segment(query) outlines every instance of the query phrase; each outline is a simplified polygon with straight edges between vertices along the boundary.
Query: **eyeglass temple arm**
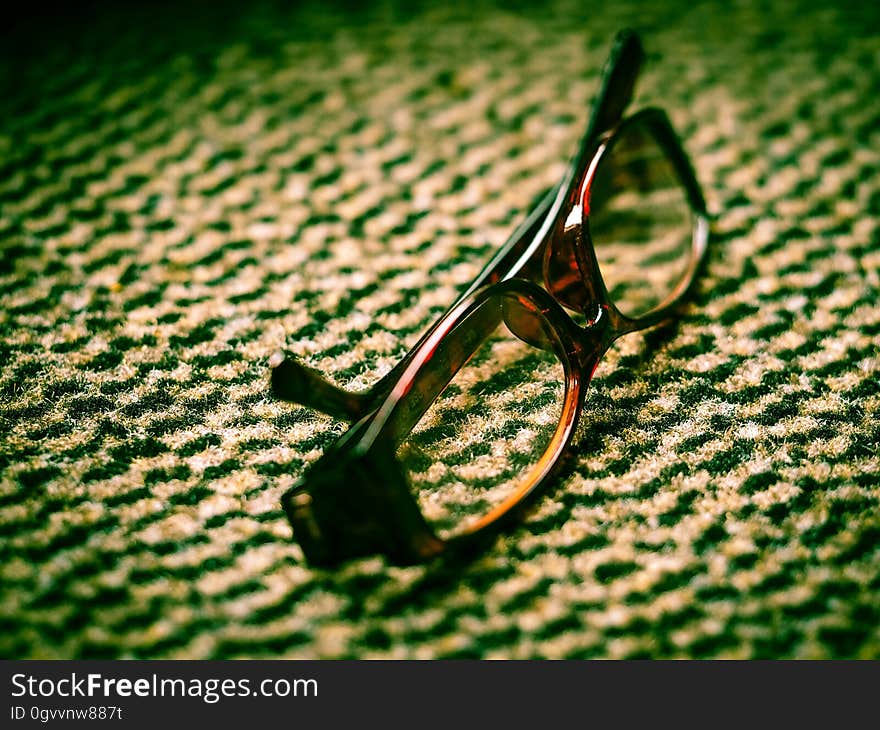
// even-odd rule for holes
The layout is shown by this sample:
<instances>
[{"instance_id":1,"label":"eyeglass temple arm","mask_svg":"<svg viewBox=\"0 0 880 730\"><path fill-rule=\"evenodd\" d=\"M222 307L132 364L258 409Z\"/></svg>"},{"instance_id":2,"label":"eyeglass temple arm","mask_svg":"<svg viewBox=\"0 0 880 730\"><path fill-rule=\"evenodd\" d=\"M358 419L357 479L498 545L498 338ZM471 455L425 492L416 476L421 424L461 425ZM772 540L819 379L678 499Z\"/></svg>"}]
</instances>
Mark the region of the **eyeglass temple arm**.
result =
<instances>
[{"instance_id":1,"label":"eyeglass temple arm","mask_svg":"<svg viewBox=\"0 0 880 730\"><path fill-rule=\"evenodd\" d=\"M480 346L492 333L502 321L502 311L499 305L491 303L481 307L445 335L431 355L430 362L419 371L414 380L410 382L405 398L395 408L387 432L390 442L396 444L406 437L434 402L439 395L477 351Z\"/></svg>"},{"instance_id":2,"label":"eyeglass temple arm","mask_svg":"<svg viewBox=\"0 0 880 730\"><path fill-rule=\"evenodd\" d=\"M624 29L616 34L608 59L604 68L600 90L597 101L594 107L587 138L593 138L613 128L622 120L624 111L631 101L640 70L645 58L643 47L637 34L632 29ZM589 154L591 150L581 148L584 154Z\"/></svg>"},{"instance_id":3,"label":"eyeglass temple arm","mask_svg":"<svg viewBox=\"0 0 880 730\"><path fill-rule=\"evenodd\" d=\"M284 400L298 403L348 421L356 421L369 413L385 399L408 366L417 350L433 333L443 317L480 286L500 279L506 262L520 255L520 251L528 245L541 229L558 191L557 187L545 194L538 204L513 232L507 241L467 288L421 337L405 356L387 373L367 390L358 392L348 391L332 384L317 371L298 362L294 356L287 353L276 353L270 361L271 371L271 383L274 395Z\"/></svg>"},{"instance_id":4,"label":"eyeglass temple arm","mask_svg":"<svg viewBox=\"0 0 880 730\"><path fill-rule=\"evenodd\" d=\"M565 202L574 203L583 177L595 154L597 138L620 122L625 108L629 104L644 57L642 46L637 34L631 30L622 30L616 35L608 58L603 69L600 87L586 131L581 139L577 152L560 183L543 197L540 203L514 233L505 245L500 248L468 288L458 299L456 304L485 284L516 276L523 270L552 233L555 224L560 217L566 218L569 211ZM524 278L536 278L541 275L539 266L534 275Z\"/></svg>"},{"instance_id":5,"label":"eyeglass temple arm","mask_svg":"<svg viewBox=\"0 0 880 730\"><path fill-rule=\"evenodd\" d=\"M640 112L652 133L671 164L684 188L689 203L696 215L709 216L706 203L694 169L686 152L666 113L662 109L654 108L647 108Z\"/></svg>"},{"instance_id":6,"label":"eyeglass temple arm","mask_svg":"<svg viewBox=\"0 0 880 730\"><path fill-rule=\"evenodd\" d=\"M527 258L543 243L565 203L571 196L581 172L590 161L596 136L618 124L632 96L644 55L640 40L633 30L623 30L617 34L603 72L601 86L586 133L582 139L578 153L560 184L545 195L529 215L518 227L467 288L422 336L405 357L367 391L351 392L333 385L316 371L297 362L292 356L281 353L273 355L271 381L274 394L281 399L296 402L346 420L355 421L369 413L385 398L411 361L419 346L432 334L442 317L483 284L514 276Z\"/></svg>"}]
</instances>

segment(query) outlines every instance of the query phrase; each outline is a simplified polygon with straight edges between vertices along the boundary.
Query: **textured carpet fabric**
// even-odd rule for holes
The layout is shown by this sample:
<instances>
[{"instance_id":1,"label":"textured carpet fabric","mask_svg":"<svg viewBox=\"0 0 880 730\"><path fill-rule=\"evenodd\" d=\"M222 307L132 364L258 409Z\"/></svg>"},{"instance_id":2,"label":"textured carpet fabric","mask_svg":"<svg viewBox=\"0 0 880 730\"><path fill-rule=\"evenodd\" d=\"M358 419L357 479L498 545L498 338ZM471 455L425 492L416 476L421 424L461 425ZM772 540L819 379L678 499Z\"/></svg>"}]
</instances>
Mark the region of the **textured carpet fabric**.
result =
<instances>
[{"instance_id":1,"label":"textured carpet fabric","mask_svg":"<svg viewBox=\"0 0 880 730\"><path fill-rule=\"evenodd\" d=\"M5 31L0 87L0 649L2 657L880 657L880 460L877 449L880 400L880 100L880 18L876 9L784 1L760 3L555 3L539 8L483 5L469 12L384 5L358 12L324 4L297 7L146 4L140 9L88 5L85 17L25 19ZM348 388L363 388L387 371L470 280L540 194L558 180L582 132L613 33L627 24L639 30L649 55L633 107L661 104L678 128L716 217L706 271L675 330L623 339L606 357L592 386L570 465L520 526L466 566L397 568L373 557L326 572L307 567L278 501L345 425L270 396L268 357L285 347Z\"/></svg>"}]
</instances>

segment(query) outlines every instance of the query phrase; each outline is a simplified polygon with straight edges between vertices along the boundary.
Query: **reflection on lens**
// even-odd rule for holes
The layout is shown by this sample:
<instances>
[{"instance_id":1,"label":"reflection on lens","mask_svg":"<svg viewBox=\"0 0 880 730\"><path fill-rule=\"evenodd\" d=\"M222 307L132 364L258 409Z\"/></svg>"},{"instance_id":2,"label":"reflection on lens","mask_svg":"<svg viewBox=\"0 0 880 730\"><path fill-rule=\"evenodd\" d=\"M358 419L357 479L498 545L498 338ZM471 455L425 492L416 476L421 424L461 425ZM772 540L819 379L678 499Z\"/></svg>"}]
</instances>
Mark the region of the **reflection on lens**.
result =
<instances>
[{"instance_id":1,"label":"reflection on lens","mask_svg":"<svg viewBox=\"0 0 880 730\"><path fill-rule=\"evenodd\" d=\"M635 123L624 129L600 162L591 190L589 228L600 269L611 299L622 313L631 317L641 316L662 303L683 279L688 267L693 226L691 211L685 192L669 160L643 124Z\"/></svg>"},{"instance_id":2,"label":"reflection on lens","mask_svg":"<svg viewBox=\"0 0 880 730\"><path fill-rule=\"evenodd\" d=\"M470 359L434 401L399 447L398 453L423 514L442 538L461 531L505 500L529 476L548 446L561 419L565 392L564 372L558 356L552 351L529 344L515 336L503 322L478 348Z\"/></svg>"}]
</instances>

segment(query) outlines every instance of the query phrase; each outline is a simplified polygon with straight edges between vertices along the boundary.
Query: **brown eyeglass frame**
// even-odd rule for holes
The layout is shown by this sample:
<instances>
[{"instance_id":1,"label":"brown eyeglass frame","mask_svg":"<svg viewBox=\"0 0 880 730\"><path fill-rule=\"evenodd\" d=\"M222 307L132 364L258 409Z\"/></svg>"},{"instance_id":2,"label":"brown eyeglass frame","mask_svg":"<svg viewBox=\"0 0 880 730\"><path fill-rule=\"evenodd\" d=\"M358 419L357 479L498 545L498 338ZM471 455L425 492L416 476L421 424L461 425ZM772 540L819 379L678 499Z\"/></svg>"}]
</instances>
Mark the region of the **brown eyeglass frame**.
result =
<instances>
[{"instance_id":1,"label":"brown eyeglass frame","mask_svg":"<svg viewBox=\"0 0 880 730\"><path fill-rule=\"evenodd\" d=\"M708 248L709 218L695 173L664 111L650 107L623 119L644 56L639 38L630 30L616 35L590 122L576 158L558 187L543 198L451 308L434 323L401 362L366 392L353 393L337 387L287 355L273 359L272 383L275 394L356 423L308 469L302 480L282 497L282 503L308 562L328 567L356 557L382 553L393 563L408 564L469 552L492 541L555 474L571 441L583 406L586 388L603 354L618 337L670 321L691 287ZM565 381L562 415L548 447L531 472L508 498L453 537L441 540L424 519L395 455L395 447L488 335L502 322L515 334L530 344L554 351L562 364ZM608 295L589 235L590 188L602 159L632 124L647 129L671 163L693 212L693 230L688 268L669 296L646 314L633 318L622 314ZM563 307L582 314L587 322L579 326Z\"/></svg>"}]
</instances>

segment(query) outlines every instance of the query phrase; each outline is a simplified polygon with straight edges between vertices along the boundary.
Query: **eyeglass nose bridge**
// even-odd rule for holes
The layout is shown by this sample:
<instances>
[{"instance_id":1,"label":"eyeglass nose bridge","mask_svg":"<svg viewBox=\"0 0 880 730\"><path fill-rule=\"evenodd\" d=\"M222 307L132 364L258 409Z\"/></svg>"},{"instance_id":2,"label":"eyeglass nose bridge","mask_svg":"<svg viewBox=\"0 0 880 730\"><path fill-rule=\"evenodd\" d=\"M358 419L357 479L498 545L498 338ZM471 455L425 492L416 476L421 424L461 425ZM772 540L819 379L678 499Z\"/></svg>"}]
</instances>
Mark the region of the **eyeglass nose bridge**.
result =
<instances>
[{"instance_id":1,"label":"eyeglass nose bridge","mask_svg":"<svg viewBox=\"0 0 880 730\"><path fill-rule=\"evenodd\" d=\"M328 567L355 558L384 553L392 563L404 565L422 562L441 553L446 544L435 536L423 518L407 486L406 480L392 452L376 443L368 452L344 454L327 452L310 470L307 477L282 496L282 503L297 540L311 565Z\"/></svg>"}]
</instances>

